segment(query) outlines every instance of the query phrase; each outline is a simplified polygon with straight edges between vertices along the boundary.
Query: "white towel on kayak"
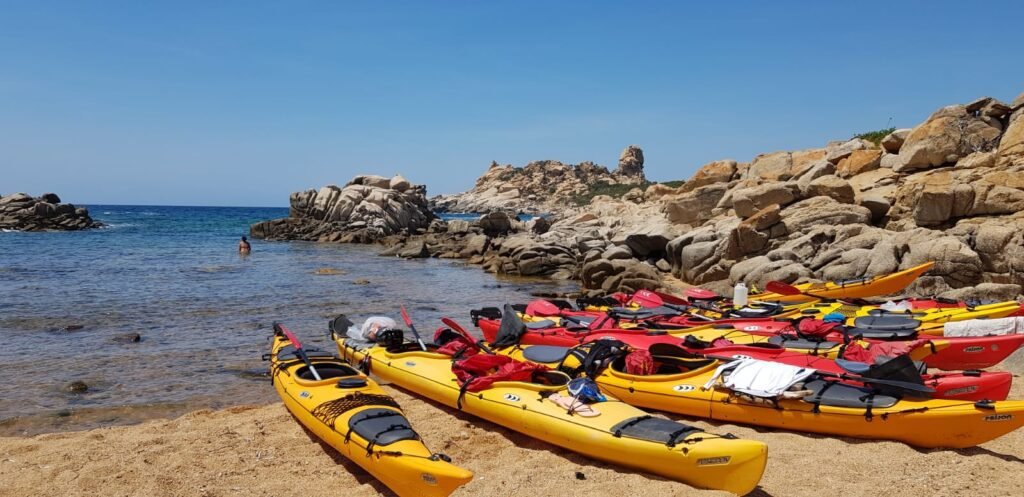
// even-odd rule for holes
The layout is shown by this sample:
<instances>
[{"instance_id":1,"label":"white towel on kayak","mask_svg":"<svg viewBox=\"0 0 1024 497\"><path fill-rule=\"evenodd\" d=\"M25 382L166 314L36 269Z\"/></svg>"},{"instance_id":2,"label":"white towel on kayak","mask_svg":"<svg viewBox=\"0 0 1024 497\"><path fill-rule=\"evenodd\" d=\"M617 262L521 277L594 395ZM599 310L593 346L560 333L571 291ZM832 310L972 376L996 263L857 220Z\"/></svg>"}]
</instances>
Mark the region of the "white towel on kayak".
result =
<instances>
[{"instance_id":1,"label":"white towel on kayak","mask_svg":"<svg viewBox=\"0 0 1024 497\"><path fill-rule=\"evenodd\" d=\"M738 392L760 397L777 397L795 384L806 379L817 371L813 369L797 367L790 365L754 359L742 359L719 366L710 380L704 385L705 389L711 388L723 373L731 370L731 374L722 382L725 387Z\"/></svg>"},{"instance_id":2,"label":"white towel on kayak","mask_svg":"<svg viewBox=\"0 0 1024 497\"><path fill-rule=\"evenodd\" d=\"M947 337L956 337L975 336L1019 334L1024 333L1024 317L1007 317L1009 318L986 319L977 319L958 322L950 322L945 324L943 328L943 335Z\"/></svg>"}]
</instances>

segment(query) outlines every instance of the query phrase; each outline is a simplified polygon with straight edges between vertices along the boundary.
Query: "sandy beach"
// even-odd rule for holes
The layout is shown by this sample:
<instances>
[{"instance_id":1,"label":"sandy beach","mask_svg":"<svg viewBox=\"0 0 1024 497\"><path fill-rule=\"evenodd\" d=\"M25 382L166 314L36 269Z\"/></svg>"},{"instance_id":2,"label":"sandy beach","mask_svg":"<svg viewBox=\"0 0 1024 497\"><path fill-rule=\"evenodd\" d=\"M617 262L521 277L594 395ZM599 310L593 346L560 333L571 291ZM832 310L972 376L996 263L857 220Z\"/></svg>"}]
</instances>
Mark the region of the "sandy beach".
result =
<instances>
[{"instance_id":1,"label":"sandy beach","mask_svg":"<svg viewBox=\"0 0 1024 497\"><path fill-rule=\"evenodd\" d=\"M215 411L197 411L172 420L149 421L143 424L21 438L0 438L0 496L227 496L392 495L386 488L305 431L279 403L265 406L244 406ZM703 428L766 441L770 447L768 467L756 496L815 496L840 491L847 497L868 497L897 492L902 496L1019 496L1020 473L1024 466L1024 432L1020 431L973 449L921 451L900 443L840 439L699 422ZM654 476L618 469L422 400L394 387L386 387L399 401L428 445L475 472L475 479L453 495L480 496L560 495L567 496L637 495L706 496L728 494L699 490ZM1010 398L1020 398L1024 392L1018 377Z\"/></svg>"}]
</instances>

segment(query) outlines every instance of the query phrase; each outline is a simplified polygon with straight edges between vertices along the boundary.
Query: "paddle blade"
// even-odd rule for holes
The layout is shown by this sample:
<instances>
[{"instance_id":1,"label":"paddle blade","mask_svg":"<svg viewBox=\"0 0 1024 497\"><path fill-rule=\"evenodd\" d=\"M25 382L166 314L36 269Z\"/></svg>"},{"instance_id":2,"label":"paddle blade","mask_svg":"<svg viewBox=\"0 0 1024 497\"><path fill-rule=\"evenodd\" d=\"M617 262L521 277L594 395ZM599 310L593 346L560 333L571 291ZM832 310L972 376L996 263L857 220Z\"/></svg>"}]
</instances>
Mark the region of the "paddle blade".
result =
<instances>
[{"instance_id":1,"label":"paddle blade","mask_svg":"<svg viewBox=\"0 0 1024 497\"><path fill-rule=\"evenodd\" d=\"M276 324L275 327L278 330L289 340L296 349L301 349L302 346L298 338L289 330L285 326L280 324Z\"/></svg>"},{"instance_id":2,"label":"paddle blade","mask_svg":"<svg viewBox=\"0 0 1024 497\"><path fill-rule=\"evenodd\" d=\"M796 287L780 281L769 281L766 285L766 290L770 292L789 296L802 295L803 293Z\"/></svg>"},{"instance_id":3,"label":"paddle blade","mask_svg":"<svg viewBox=\"0 0 1024 497\"><path fill-rule=\"evenodd\" d=\"M664 304L664 300L657 294L648 290L641 289L634 293L630 301L644 307L652 308L661 306Z\"/></svg>"},{"instance_id":4,"label":"paddle blade","mask_svg":"<svg viewBox=\"0 0 1024 497\"><path fill-rule=\"evenodd\" d=\"M400 307L400 312L403 319L407 326L412 327L412 323L410 318L406 310L402 304Z\"/></svg>"},{"instance_id":5,"label":"paddle blade","mask_svg":"<svg viewBox=\"0 0 1024 497\"><path fill-rule=\"evenodd\" d=\"M468 331L464 329L461 325L452 319L444 316L441 320L443 324L451 329L456 332L468 338L475 340L469 335Z\"/></svg>"}]
</instances>

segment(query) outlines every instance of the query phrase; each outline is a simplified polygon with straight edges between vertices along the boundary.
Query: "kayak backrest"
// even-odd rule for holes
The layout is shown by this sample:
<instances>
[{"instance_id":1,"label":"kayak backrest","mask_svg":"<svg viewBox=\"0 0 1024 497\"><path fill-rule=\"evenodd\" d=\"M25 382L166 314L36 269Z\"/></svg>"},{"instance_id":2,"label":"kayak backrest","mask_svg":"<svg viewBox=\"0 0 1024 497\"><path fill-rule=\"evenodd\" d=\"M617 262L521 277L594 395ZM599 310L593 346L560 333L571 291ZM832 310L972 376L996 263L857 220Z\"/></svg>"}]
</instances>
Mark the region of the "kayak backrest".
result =
<instances>
[{"instance_id":1,"label":"kayak backrest","mask_svg":"<svg viewBox=\"0 0 1024 497\"><path fill-rule=\"evenodd\" d=\"M523 357L529 361L539 363L557 363L563 360L569 352L571 348L565 347L542 345L527 346L523 350Z\"/></svg>"}]
</instances>

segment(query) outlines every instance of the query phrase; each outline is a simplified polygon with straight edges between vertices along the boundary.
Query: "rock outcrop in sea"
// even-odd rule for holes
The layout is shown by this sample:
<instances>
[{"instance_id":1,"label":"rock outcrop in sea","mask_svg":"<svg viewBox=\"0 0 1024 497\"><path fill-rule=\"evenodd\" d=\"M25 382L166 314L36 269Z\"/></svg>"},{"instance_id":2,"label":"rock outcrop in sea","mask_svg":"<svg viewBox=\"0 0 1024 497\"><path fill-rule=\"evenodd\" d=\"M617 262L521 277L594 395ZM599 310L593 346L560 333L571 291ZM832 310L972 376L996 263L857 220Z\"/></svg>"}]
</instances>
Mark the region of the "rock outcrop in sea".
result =
<instances>
[{"instance_id":1,"label":"rock outcrop in sea","mask_svg":"<svg viewBox=\"0 0 1024 497\"><path fill-rule=\"evenodd\" d=\"M103 225L91 218L87 209L83 207L77 207L72 204L62 204L59 196L53 193L46 193L38 197L33 197L24 193L15 193L7 196L0 196L0 229L5 229L23 231L49 231L80 230L99 227Z\"/></svg>"},{"instance_id":2,"label":"rock outcrop in sea","mask_svg":"<svg viewBox=\"0 0 1024 497\"><path fill-rule=\"evenodd\" d=\"M250 234L255 238L278 240L302 240L328 242L351 242L370 243L391 235L415 232L426 228L435 217L427 206L425 185L413 185L400 175L389 178L372 175L359 175L343 187L329 185L318 189L291 193L289 217L257 223L250 227Z\"/></svg>"}]
</instances>

